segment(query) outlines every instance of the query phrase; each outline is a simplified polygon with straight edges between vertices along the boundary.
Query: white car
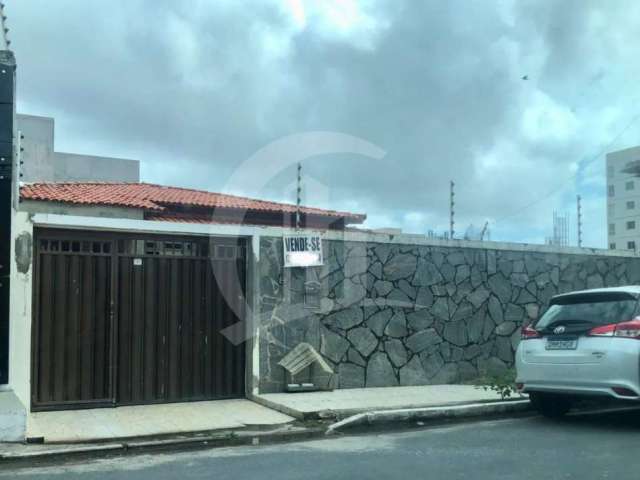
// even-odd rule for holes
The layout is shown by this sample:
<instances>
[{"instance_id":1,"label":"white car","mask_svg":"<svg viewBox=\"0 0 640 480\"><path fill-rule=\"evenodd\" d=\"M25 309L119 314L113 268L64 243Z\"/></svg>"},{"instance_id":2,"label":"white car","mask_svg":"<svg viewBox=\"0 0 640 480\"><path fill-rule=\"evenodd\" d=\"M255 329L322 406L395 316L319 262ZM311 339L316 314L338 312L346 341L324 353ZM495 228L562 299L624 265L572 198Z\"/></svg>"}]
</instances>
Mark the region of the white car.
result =
<instances>
[{"instance_id":1,"label":"white car","mask_svg":"<svg viewBox=\"0 0 640 480\"><path fill-rule=\"evenodd\" d=\"M536 322L523 327L521 331L521 341L516 352L517 390L528 394L534 407L545 416L556 417L566 414L576 399L583 397L606 397L632 401L640 401L640 312L639 307L640 285L570 292L552 297L548 310Z\"/></svg>"}]
</instances>

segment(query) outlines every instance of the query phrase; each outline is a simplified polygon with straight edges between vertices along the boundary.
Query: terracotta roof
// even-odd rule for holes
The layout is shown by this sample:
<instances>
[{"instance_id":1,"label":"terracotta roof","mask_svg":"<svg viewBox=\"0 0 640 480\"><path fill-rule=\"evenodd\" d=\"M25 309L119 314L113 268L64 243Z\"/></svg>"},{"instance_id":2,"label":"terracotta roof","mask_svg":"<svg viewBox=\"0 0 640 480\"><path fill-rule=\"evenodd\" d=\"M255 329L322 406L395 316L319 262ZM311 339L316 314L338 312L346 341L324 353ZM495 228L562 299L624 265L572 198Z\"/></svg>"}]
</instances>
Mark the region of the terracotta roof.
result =
<instances>
[{"instance_id":1,"label":"terracotta roof","mask_svg":"<svg viewBox=\"0 0 640 480\"><path fill-rule=\"evenodd\" d=\"M194 215L179 213L166 213L150 212L145 215L146 220L160 221L176 223L216 224L229 225L239 225L237 224L260 226L265 226L265 222L261 224L259 220L249 220L241 218L218 217L210 215L192 214ZM310 225L304 225L302 229L327 230L332 228L326 223L322 224L317 222ZM365 231L351 227L345 227L344 230L351 230L360 232ZM333 217L324 217L328 219Z\"/></svg>"},{"instance_id":2,"label":"terracotta roof","mask_svg":"<svg viewBox=\"0 0 640 480\"><path fill-rule=\"evenodd\" d=\"M280 213L295 213L296 205L259 200L231 195L183 188L143 183L113 183L61 182L59 183L33 183L22 186L20 192L22 199L56 202L84 205L97 205L138 208L151 212L168 212L173 207L188 207L221 208L245 211ZM366 219L366 215L307 207L301 207L301 213L325 217L344 218L347 223L361 223Z\"/></svg>"},{"instance_id":3,"label":"terracotta roof","mask_svg":"<svg viewBox=\"0 0 640 480\"><path fill-rule=\"evenodd\" d=\"M221 224L235 224L239 223L237 220L217 217L215 218L210 214L191 214L167 212L167 213L154 211L146 214L144 219L178 223L195 223L208 224L212 223Z\"/></svg>"}]
</instances>

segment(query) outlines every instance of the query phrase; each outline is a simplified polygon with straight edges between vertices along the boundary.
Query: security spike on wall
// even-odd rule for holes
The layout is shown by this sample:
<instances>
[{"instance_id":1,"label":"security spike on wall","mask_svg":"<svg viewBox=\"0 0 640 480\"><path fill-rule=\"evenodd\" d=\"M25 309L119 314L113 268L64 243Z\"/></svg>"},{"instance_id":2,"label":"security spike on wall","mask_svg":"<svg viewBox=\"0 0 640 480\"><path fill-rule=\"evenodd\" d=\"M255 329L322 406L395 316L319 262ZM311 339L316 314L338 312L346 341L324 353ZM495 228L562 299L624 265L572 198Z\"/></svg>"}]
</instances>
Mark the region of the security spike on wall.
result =
<instances>
[{"instance_id":1,"label":"security spike on wall","mask_svg":"<svg viewBox=\"0 0 640 480\"><path fill-rule=\"evenodd\" d=\"M5 50L10 50L11 42L8 35L9 29L7 26L7 16L4 11L5 5L2 3L0 3L0 27L2 30L2 40L3 44L1 48Z\"/></svg>"},{"instance_id":2,"label":"security spike on wall","mask_svg":"<svg viewBox=\"0 0 640 480\"><path fill-rule=\"evenodd\" d=\"M582 248L582 214L581 195L577 195L577 237L578 247Z\"/></svg>"},{"instance_id":3,"label":"security spike on wall","mask_svg":"<svg viewBox=\"0 0 640 480\"><path fill-rule=\"evenodd\" d=\"M454 199L455 195L455 184L452 179L450 182L450 221L449 238L454 240L455 230L455 203Z\"/></svg>"},{"instance_id":4,"label":"security spike on wall","mask_svg":"<svg viewBox=\"0 0 640 480\"><path fill-rule=\"evenodd\" d=\"M302 183L302 166L300 162L297 164L296 199L295 228L300 230L301 224L301 213L300 211L301 207Z\"/></svg>"}]
</instances>

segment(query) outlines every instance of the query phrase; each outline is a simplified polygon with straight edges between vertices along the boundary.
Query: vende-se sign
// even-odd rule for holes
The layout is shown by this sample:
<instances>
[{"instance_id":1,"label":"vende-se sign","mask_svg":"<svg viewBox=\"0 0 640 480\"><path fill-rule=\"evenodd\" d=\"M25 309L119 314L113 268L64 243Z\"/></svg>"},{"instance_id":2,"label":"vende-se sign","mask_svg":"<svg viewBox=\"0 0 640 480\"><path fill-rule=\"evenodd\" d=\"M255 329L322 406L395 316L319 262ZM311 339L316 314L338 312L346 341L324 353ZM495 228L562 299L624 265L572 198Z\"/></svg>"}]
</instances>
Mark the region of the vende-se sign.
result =
<instances>
[{"instance_id":1,"label":"vende-se sign","mask_svg":"<svg viewBox=\"0 0 640 480\"><path fill-rule=\"evenodd\" d=\"M322 241L320 235L287 235L283 237L284 253L284 267L302 267L319 266L323 265Z\"/></svg>"}]
</instances>

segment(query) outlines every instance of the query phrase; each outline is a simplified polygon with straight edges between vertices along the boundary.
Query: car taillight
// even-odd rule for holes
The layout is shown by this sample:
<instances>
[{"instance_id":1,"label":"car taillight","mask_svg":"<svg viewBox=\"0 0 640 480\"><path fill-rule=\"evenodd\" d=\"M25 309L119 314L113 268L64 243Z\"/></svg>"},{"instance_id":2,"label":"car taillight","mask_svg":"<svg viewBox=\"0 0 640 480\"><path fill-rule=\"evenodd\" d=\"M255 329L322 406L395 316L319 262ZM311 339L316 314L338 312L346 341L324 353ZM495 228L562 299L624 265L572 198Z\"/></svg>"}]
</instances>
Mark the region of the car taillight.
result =
<instances>
[{"instance_id":1,"label":"car taillight","mask_svg":"<svg viewBox=\"0 0 640 480\"><path fill-rule=\"evenodd\" d=\"M529 325L526 325L521 328L521 340L533 339L537 338L541 338L541 336L539 332Z\"/></svg>"},{"instance_id":2,"label":"car taillight","mask_svg":"<svg viewBox=\"0 0 640 480\"><path fill-rule=\"evenodd\" d=\"M590 330L588 333L589 336L613 336L616 326L616 324L609 324L611 325L606 325L597 327Z\"/></svg>"},{"instance_id":3,"label":"car taillight","mask_svg":"<svg viewBox=\"0 0 640 480\"><path fill-rule=\"evenodd\" d=\"M628 397L634 397L638 396L638 394L632 390L624 387L612 387L612 390L617 394L621 396Z\"/></svg>"},{"instance_id":4,"label":"car taillight","mask_svg":"<svg viewBox=\"0 0 640 480\"><path fill-rule=\"evenodd\" d=\"M624 322L596 327L588 332L588 336L605 336L640 339L640 318L636 318L626 322Z\"/></svg>"},{"instance_id":5,"label":"car taillight","mask_svg":"<svg viewBox=\"0 0 640 480\"><path fill-rule=\"evenodd\" d=\"M618 337L633 338L640 338L640 319L637 318L630 321L617 324L615 329L614 336Z\"/></svg>"}]
</instances>

